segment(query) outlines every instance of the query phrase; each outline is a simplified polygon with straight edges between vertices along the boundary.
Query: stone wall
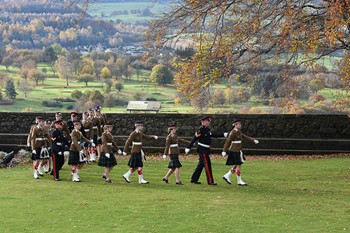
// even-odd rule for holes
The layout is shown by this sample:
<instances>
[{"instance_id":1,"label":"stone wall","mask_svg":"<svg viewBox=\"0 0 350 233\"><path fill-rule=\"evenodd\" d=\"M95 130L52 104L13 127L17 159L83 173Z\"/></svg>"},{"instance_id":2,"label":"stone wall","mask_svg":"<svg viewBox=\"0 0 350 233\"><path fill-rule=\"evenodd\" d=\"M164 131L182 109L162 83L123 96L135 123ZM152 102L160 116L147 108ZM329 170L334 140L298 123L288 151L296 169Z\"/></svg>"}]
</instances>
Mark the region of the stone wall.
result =
<instances>
[{"instance_id":1,"label":"stone wall","mask_svg":"<svg viewBox=\"0 0 350 233\"><path fill-rule=\"evenodd\" d=\"M253 137L262 138L297 138L320 139L350 139L350 119L345 115L244 115L231 114L231 115L223 114L212 115L212 131L219 132L226 132L231 130L231 123L233 119L240 119L243 121L244 133ZM128 113L124 114L106 114L109 121L114 124L114 135L129 135L133 129L135 121L140 120L144 121L145 125L145 134L167 135L167 125L172 122L176 122L178 126L178 135L185 136L192 136L197 127L200 125L200 115L190 114L161 114L151 113L147 114ZM27 134L34 121L35 116L40 115L50 120L54 120L54 113L13 113L0 113L0 133ZM64 113L64 120L68 120L69 113Z\"/></svg>"}]
</instances>

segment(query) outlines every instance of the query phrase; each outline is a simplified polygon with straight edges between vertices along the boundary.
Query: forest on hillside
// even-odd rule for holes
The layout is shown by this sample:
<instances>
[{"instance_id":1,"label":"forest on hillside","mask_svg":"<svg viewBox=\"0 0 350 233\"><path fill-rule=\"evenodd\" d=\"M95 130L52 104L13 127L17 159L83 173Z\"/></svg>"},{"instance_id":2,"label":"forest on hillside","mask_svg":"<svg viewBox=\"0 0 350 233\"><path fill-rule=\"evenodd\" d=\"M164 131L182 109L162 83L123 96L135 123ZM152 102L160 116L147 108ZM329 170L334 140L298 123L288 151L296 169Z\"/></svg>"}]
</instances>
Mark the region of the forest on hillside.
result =
<instances>
[{"instance_id":1,"label":"forest on hillside","mask_svg":"<svg viewBox=\"0 0 350 233\"><path fill-rule=\"evenodd\" d=\"M92 17L83 12L77 7L70 8L64 3L58 1L38 0L10 1L0 1L0 20L1 24L0 33L0 44L4 46L9 46L19 49L40 49L44 47L48 47L55 43L57 43L66 48L73 48L87 46L96 46L98 43L105 47L117 47L129 43L138 42L143 41L142 33L146 30L140 26L125 25L117 24Z\"/></svg>"}]
</instances>

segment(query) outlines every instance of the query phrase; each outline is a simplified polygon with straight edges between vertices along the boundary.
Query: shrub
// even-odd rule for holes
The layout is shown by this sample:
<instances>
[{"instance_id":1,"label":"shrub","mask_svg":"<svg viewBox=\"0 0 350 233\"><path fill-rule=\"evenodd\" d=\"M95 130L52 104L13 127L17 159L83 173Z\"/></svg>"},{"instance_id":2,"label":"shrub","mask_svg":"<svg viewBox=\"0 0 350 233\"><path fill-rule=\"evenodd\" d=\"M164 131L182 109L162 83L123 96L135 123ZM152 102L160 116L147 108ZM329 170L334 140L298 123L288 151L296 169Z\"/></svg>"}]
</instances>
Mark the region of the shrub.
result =
<instances>
[{"instance_id":1,"label":"shrub","mask_svg":"<svg viewBox=\"0 0 350 233\"><path fill-rule=\"evenodd\" d=\"M71 97L74 99L79 99L82 95L83 97L83 93L79 90L75 90L71 93Z\"/></svg>"},{"instance_id":2,"label":"shrub","mask_svg":"<svg viewBox=\"0 0 350 233\"><path fill-rule=\"evenodd\" d=\"M180 104L182 102L181 99L182 98L176 97L174 101L176 105Z\"/></svg>"},{"instance_id":3,"label":"shrub","mask_svg":"<svg viewBox=\"0 0 350 233\"><path fill-rule=\"evenodd\" d=\"M117 99L115 102L115 105L118 106L127 106L128 102L129 101L121 100Z\"/></svg>"},{"instance_id":4,"label":"shrub","mask_svg":"<svg viewBox=\"0 0 350 233\"><path fill-rule=\"evenodd\" d=\"M62 107L62 104L59 102L55 100L44 100L42 103L43 106L48 107Z\"/></svg>"},{"instance_id":5,"label":"shrub","mask_svg":"<svg viewBox=\"0 0 350 233\"><path fill-rule=\"evenodd\" d=\"M65 107L67 108L65 109L69 110L73 110L74 109L74 105L69 105Z\"/></svg>"},{"instance_id":6,"label":"shrub","mask_svg":"<svg viewBox=\"0 0 350 233\"><path fill-rule=\"evenodd\" d=\"M148 98L146 98L146 101L157 101L157 99L152 97Z\"/></svg>"},{"instance_id":7,"label":"shrub","mask_svg":"<svg viewBox=\"0 0 350 233\"><path fill-rule=\"evenodd\" d=\"M0 101L0 105L10 105L14 104L14 100L10 99L8 100L2 100Z\"/></svg>"}]
</instances>

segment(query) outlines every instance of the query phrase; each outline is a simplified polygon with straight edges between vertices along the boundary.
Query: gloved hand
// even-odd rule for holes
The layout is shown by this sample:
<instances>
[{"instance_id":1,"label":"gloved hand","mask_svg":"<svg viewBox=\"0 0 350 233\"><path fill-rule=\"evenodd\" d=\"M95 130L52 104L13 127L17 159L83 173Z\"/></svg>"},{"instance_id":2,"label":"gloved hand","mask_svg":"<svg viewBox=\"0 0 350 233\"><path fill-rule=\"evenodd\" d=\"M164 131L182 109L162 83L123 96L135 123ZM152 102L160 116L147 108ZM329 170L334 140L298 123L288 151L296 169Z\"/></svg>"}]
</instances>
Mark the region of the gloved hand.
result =
<instances>
[{"instance_id":1,"label":"gloved hand","mask_svg":"<svg viewBox=\"0 0 350 233\"><path fill-rule=\"evenodd\" d=\"M27 147L30 147L30 143L27 143Z\"/></svg>"},{"instance_id":2,"label":"gloved hand","mask_svg":"<svg viewBox=\"0 0 350 233\"><path fill-rule=\"evenodd\" d=\"M62 155L62 154L61 150L59 153L58 151L58 155Z\"/></svg>"},{"instance_id":3,"label":"gloved hand","mask_svg":"<svg viewBox=\"0 0 350 233\"><path fill-rule=\"evenodd\" d=\"M158 140L158 136L154 136L154 139L157 140Z\"/></svg>"},{"instance_id":4,"label":"gloved hand","mask_svg":"<svg viewBox=\"0 0 350 233\"><path fill-rule=\"evenodd\" d=\"M225 139L228 135L228 133L226 131L224 134Z\"/></svg>"},{"instance_id":5,"label":"gloved hand","mask_svg":"<svg viewBox=\"0 0 350 233\"><path fill-rule=\"evenodd\" d=\"M118 153L120 155L122 155L122 152L119 148Z\"/></svg>"},{"instance_id":6,"label":"gloved hand","mask_svg":"<svg viewBox=\"0 0 350 233\"><path fill-rule=\"evenodd\" d=\"M95 143L92 142L91 146L94 147L96 146Z\"/></svg>"},{"instance_id":7,"label":"gloved hand","mask_svg":"<svg viewBox=\"0 0 350 233\"><path fill-rule=\"evenodd\" d=\"M168 156L164 154L162 157L163 157L163 159L164 161L167 157Z\"/></svg>"},{"instance_id":8,"label":"gloved hand","mask_svg":"<svg viewBox=\"0 0 350 233\"><path fill-rule=\"evenodd\" d=\"M35 154L36 154L36 150L33 150L32 153Z\"/></svg>"},{"instance_id":9,"label":"gloved hand","mask_svg":"<svg viewBox=\"0 0 350 233\"><path fill-rule=\"evenodd\" d=\"M224 158L226 156L226 152L224 151L221 153Z\"/></svg>"},{"instance_id":10,"label":"gloved hand","mask_svg":"<svg viewBox=\"0 0 350 233\"><path fill-rule=\"evenodd\" d=\"M122 153L125 157L127 154L126 152L122 152Z\"/></svg>"},{"instance_id":11,"label":"gloved hand","mask_svg":"<svg viewBox=\"0 0 350 233\"><path fill-rule=\"evenodd\" d=\"M110 153L105 153L105 156L108 158L110 158Z\"/></svg>"},{"instance_id":12,"label":"gloved hand","mask_svg":"<svg viewBox=\"0 0 350 233\"><path fill-rule=\"evenodd\" d=\"M255 139L254 142L256 144L260 143L259 142L259 141Z\"/></svg>"},{"instance_id":13,"label":"gloved hand","mask_svg":"<svg viewBox=\"0 0 350 233\"><path fill-rule=\"evenodd\" d=\"M190 149L189 148L185 148L185 152L187 155L190 151Z\"/></svg>"}]
</instances>

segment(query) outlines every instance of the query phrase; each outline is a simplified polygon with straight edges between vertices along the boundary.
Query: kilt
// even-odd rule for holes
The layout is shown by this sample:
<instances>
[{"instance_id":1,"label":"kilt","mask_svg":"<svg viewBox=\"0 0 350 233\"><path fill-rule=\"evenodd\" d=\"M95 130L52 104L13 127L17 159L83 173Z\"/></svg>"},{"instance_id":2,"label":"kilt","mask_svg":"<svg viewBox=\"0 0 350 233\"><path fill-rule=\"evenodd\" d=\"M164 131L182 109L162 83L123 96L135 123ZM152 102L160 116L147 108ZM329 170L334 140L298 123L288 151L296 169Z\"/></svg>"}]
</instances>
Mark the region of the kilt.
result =
<instances>
[{"instance_id":1,"label":"kilt","mask_svg":"<svg viewBox=\"0 0 350 233\"><path fill-rule=\"evenodd\" d=\"M179 160L179 156L176 154L171 154L170 156L170 160L168 166L168 168L178 168L182 167L182 166Z\"/></svg>"},{"instance_id":2,"label":"kilt","mask_svg":"<svg viewBox=\"0 0 350 233\"><path fill-rule=\"evenodd\" d=\"M113 167L118 164L117 163L116 159L113 153L110 153L110 158L108 158L105 156L105 152L101 152L101 156L99 157L98 166L107 167Z\"/></svg>"},{"instance_id":3,"label":"kilt","mask_svg":"<svg viewBox=\"0 0 350 233\"><path fill-rule=\"evenodd\" d=\"M37 148L35 149L36 153L37 154L32 153L31 159L34 160L50 159L49 158L49 157L47 158L41 158L40 155L42 148ZM51 156L51 150L48 150L49 153L50 158Z\"/></svg>"},{"instance_id":4,"label":"kilt","mask_svg":"<svg viewBox=\"0 0 350 233\"><path fill-rule=\"evenodd\" d=\"M83 163L85 162L80 162L80 157L79 152L71 151L70 151L68 163L68 165L78 165L82 163Z\"/></svg>"},{"instance_id":5,"label":"kilt","mask_svg":"<svg viewBox=\"0 0 350 233\"><path fill-rule=\"evenodd\" d=\"M143 164L141 152L137 152L139 153L132 153L128 163L128 166L132 168L143 167Z\"/></svg>"},{"instance_id":6,"label":"kilt","mask_svg":"<svg viewBox=\"0 0 350 233\"><path fill-rule=\"evenodd\" d=\"M228 159L227 157L226 165L241 165L242 163L240 155L240 152L234 152L230 151L228 154Z\"/></svg>"}]
</instances>

